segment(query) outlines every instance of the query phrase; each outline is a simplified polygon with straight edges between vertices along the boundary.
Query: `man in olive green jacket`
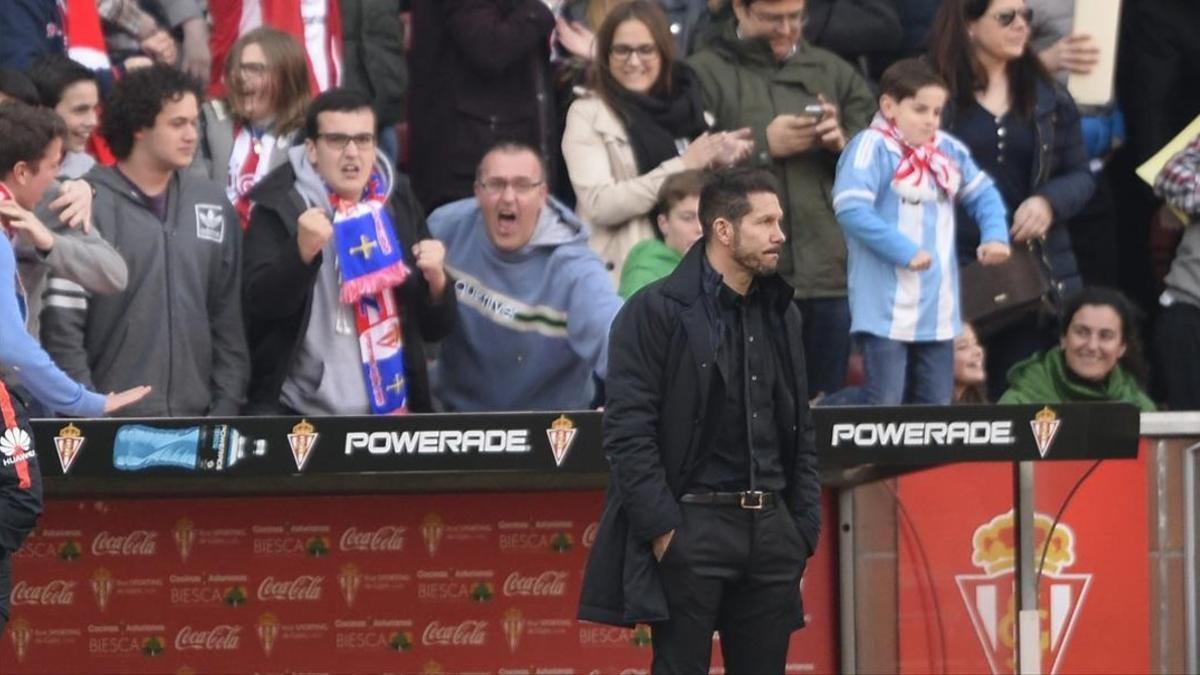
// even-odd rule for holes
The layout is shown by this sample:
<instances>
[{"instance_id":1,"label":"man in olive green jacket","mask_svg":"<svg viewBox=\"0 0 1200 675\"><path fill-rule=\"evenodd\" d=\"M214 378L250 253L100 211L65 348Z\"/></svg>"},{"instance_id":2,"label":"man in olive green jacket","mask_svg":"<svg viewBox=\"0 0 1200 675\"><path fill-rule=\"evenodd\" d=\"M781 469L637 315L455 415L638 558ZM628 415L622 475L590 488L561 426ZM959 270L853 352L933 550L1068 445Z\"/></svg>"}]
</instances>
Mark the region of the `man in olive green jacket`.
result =
<instances>
[{"instance_id":1,"label":"man in olive green jacket","mask_svg":"<svg viewBox=\"0 0 1200 675\"><path fill-rule=\"evenodd\" d=\"M725 24L710 44L688 60L702 81L708 110L715 115L717 129L752 128L756 147L750 161L774 172L782 186L788 241L777 269L796 290L797 301L803 316L806 361L809 365L809 397L843 387L849 350L850 317L847 301L847 257L844 239L832 209L831 192L838 156L850 137L868 125L877 108L875 98L854 68L835 54L806 43L801 37L805 0L733 0L734 21Z\"/></svg>"}]
</instances>

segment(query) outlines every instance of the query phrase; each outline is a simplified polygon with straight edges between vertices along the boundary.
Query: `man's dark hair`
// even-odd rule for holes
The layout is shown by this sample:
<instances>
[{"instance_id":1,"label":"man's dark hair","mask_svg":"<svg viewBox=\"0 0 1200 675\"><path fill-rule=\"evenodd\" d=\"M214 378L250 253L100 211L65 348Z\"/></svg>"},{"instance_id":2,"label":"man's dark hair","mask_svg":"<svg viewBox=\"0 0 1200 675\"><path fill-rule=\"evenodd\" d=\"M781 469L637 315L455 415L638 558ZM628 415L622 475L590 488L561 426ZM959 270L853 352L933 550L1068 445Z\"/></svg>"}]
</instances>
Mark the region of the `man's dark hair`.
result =
<instances>
[{"instance_id":1,"label":"man's dark hair","mask_svg":"<svg viewBox=\"0 0 1200 675\"><path fill-rule=\"evenodd\" d=\"M97 82L96 74L63 54L51 53L43 56L33 63L29 71L29 76L37 90L41 105L54 109L61 101L64 91L71 86L81 81Z\"/></svg>"},{"instance_id":2,"label":"man's dark hair","mask_svg":"<svg viewBox=\"0 0 1200 675\"><path fill-rule=\"evenodd\" d=\"M176 101L188 94L194 95L198 104L204 100L202 84L198 80L175 68L163 65L157 65L131 71L117 83L105 104L102 126L102 133L117 159L125 160L132 152L135 132L153 127L157 117L167 102Z\"/></svg>"},{"instance_id":3,"label":"man's dark hair","mask_svg":"<svg viewBox=\"0 0 1200 675\"><path fill-rule=\"evenodd\" d=\"M31 166L35 172L48 147L55 138L63 138L66 134L65 124L58 115L48 113L43 109L17 101L6 101L0 105L0 177L9 175L18 163L25 162Z\"/></svg>"},{"instance_id":4,"label":"man's dark hair","mask_svg":"<svg viewBox=\"0 0 1200 675\"><path fill-rule=\"evenodd\" d=\"M374 115L373 102L367 95L357 90L344 88L334 88L326 91L315 98L309 106L305 118L305 138L315 142L319 133L318 117L321 113L330 112L353 112L364 109L370 109Z\"/></svg>"},{"instance_id":5,"label":"man's dark hair","mask_svg":"<svg viewBox=\"0 0 1200 675\"><path fill-rule=\"evenodd\" d=\"M530 153L536 158L544 181L549 180L545 159L537 149L525 142L512 140L502 140L490 146L481 156L476 168L476 182L482 178L482 169L484 160L490 155L497 152L504 154Z\"/></svg>"},{"instance_id":6,"label":"man's dark hair","mask_svg":"<svg viewBox=\"0 0 1200 675\"><path fill-rule=\"evenodd\" d=\"M36 106L40 103L37 90L27 75L22 72L8 68L0 68L0 94L32 106Z\"/></svg>"},{"instance_id":7,"label":"man's dark hair","mask_svg":"<svg viewBox=\"0 0 1200 675\"><path fill-rule=\"evenodd\" d=\"M944 79L936 73L925 59L919 58L909 58L898 61L887 68L883 73L880 79L880 95L886 95L898 102L916 95L920 89L930 86L936 86L948 92L949 88Z\"/></svg>"},{"instance_id":8,"label":"man's dark hair","mask_svg":"<svg viewBox=\"0 0 1200 675\"><path fill-rule=\"evenodd\" d=\"M664 236L658 225L657 219L659 215L669 216L670 211L680 202L691 196L699 196L710 177L704 171L696 170L688 170L670 175L663 183L659 190L656 203L649 213L649 217L653 227L654 233L658 239L663 240Z\"/></svg>"},{"instance_id":9,"label":"man's dark hair","mask_svg":"<svg viewBox=\"0 0 1200 675\"><path fill-rule=\"evenodd\" d=\"M749 195L759 193L769 193L778 196L779 192L778 182L771 173L763 169L740 167L729 170L714 172L701 192L699 212L704 238L709 239L716 219L722 218L736 225L751 211Z\"/></svg>"}]
</instances>

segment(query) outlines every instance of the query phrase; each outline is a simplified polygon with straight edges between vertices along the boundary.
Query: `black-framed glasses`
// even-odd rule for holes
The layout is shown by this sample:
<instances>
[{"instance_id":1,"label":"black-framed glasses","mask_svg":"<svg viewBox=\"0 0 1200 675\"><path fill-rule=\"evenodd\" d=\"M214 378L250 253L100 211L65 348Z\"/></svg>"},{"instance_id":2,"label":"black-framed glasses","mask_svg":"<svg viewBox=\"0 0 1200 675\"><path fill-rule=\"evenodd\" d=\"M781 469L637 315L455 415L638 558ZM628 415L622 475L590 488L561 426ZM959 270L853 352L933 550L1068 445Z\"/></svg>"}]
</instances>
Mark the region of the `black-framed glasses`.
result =
<instances>
[{"instance_id":1,"label":"black-framed glasses","mask_svg":"<svg viewBox=\"0 0 1200 675\"><path fill-rule=\"evenodd\" d=\"M1024 22L1027 26L1031 26L1034 13L1033 8L1025 8L1021 9L1013 9L995 13L993 17L1001 27L1007 28L1013 24L1018 17L1022 18Z\"/></svg>"},{"instance_id":2,"label":"black-framed glasses","mask_svg":"<svg viewBox=\"0 0 1200 675\"><path fill-rule=\"evenodd\" d=\"M372 133L351 134L337 133L318 133L317 138L322 139L331 147L339 151L344 151L352 141L359 150L372 148L376 141L376 136Z\"/></svg>"},{"instance_id":3,"label":"black-framed glasses","mask_svg":"<svg viewBox=\"0 0 1200 675\"><path fill-rule=\"evenodd\" d=\"M613 57L623 61L628 61L635 53L643 62L658 57L658 50L655 44L644 44L635 46L626 44L614 44L611 48L611 53Z\"/></svg>"},{"instance_id":4,"label":"black-framed glasses","mask_svg":"<svg viewBox=\"0 0 1200 675\"><path fill-rule=\"evenodd\" d=\"M544 183L543 180L533 180L526 178L517 178L510 181L502 178L490 178L476 182L480 187L487 192L493 195L502 195L510 186L516 195L526 195Z\"/></svg>"}]
</instances>

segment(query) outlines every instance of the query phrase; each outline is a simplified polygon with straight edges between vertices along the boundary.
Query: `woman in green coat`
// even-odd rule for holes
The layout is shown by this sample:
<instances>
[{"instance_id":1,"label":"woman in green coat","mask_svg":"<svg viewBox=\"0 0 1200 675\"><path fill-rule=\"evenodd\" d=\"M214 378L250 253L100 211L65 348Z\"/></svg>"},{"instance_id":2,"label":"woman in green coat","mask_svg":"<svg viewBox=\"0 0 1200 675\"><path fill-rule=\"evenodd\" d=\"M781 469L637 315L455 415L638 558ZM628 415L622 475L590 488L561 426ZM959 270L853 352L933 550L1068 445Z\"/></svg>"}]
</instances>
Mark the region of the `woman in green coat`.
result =
<instances>
[{"instance_id":1,"label":"woman in green coat","mask_svg":"<svg viewBox=\"0 0 1200 675\"><path fill-rule=\"evenodd\" d=\"M1140 386L1146 371L1134 322L1134 310L1130 302L1118 291L1101 287L1088 287L1066 307L1061 321L1059 346L1032 356L1012 367L1008 374L1009 387L1000 400L1001 404L1026 404L1072 402L1117 401L1132 403L1144 412L1155 411L1155 405Z\"/></svg>"}]
</instances>

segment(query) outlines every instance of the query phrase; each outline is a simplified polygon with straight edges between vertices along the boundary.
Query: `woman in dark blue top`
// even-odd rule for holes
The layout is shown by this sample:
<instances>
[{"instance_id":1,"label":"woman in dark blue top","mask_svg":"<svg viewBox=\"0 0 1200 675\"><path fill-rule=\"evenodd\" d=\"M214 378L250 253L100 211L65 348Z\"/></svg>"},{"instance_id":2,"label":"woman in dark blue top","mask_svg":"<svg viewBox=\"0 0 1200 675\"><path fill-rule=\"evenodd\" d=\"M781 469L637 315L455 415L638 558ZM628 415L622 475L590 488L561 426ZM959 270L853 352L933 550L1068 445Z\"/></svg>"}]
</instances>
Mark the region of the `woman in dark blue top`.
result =
<instances>
[{"instance_id":1,"label":"woman in dark blue top","mask_svg":"<svg viewBox=\"0 0 1200 675\"><path fill-rule=\"evenodd\" d=\"M1055 300L1059 303L1079 292L1082 285L1065 222L1086 204L1095 187L1089 170L1076 107L1069 94L1052 79L1029 46L1031 11L1022 0L946 0L937 14L930 38L930 58L935 68L949 84L952 98L944 113L944 128L967 144L979 165L993 177L1009 209L1013 243L1037 241L1053 281ZM993 400L1001 393L1008 369L1016 362L1055 343L1054 318L1033 316L984 339L989 356L988 375ZM961 261L973 260L979 232L967 214L959 213L957 235Z\"/></svg>"}]
</instances>

